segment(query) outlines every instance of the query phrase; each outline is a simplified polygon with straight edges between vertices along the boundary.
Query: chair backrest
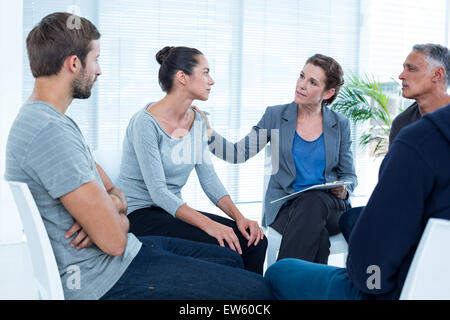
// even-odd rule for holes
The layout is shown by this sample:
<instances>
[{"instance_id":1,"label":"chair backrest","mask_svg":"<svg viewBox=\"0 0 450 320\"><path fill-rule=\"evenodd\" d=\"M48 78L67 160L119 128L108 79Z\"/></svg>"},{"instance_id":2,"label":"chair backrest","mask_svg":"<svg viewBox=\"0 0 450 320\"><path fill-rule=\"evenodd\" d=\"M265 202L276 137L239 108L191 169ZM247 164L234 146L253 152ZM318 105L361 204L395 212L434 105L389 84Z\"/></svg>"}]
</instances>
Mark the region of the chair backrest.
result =
<instances>
[{"instance_id":1,"label":"chair backrest","mask_svg":"<svg viewBox=\"0 0 450 320\"><path fill-rule=\"evenodd\" d=\"M116 184L120 173L120 169L122 153L121 149L100 149L94 152L95 160L102 168L106 173L113 183Z\"/></svg>"},{"instance_id":2,"label":"chair backrest","mask_svg":"<svg viewBox=\"0 0 450 320\"><path fill-rule=\"evenodd\" d=\"M450 258L448 246L450 242L450 221L442 219L430 218L427 224L416 251L407 275L400 297L401 300L438 299L450 299Z\"/></svg>"},{"instance_id":3,"label":"chair backrest","mask_svg":"<svg viewBox=\"0 0 450 320\"><path fill-rule=\"evenodd\" d=\"M31 193L26 183L16 182L9 182L10 187L19 213L27 240L27 244L29 249L35 278L37 283L40 298L46 300L64 300L63 290L59 273L54 254L43 222Z\"/></svg>"}]
</instances>

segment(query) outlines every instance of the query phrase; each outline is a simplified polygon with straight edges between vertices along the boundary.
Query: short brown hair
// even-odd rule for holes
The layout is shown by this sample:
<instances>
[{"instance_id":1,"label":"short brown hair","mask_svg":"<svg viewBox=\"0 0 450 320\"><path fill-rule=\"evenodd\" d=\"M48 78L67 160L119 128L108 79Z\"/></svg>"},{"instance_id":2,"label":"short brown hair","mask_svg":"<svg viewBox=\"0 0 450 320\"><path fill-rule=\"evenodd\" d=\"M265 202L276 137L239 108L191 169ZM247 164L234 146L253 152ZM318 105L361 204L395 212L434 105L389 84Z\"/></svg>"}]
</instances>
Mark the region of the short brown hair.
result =
<instances>
[{"instance_id":1,"label":"short brown hair","mask_svg":"<svg viewBox=\"0 0 450 320\"><path fill-rule=\"evenodd\" d=\"M91 41L99 39L101 35L95 26L87 19L69 13L61 12L57 12L44 17L38 25L34 27L27 37L26 41L28 56L32 73L35 78L55 75L59 73L66 58L70 56L75 55L79 58L84 68L86 57L91 50ZM74 19L78 22L74 25L70 25Z\"/></svg>"},{"instance_id":2,"label":"short brown hair","mask_svg":"<svg viewBox=\"0 0 450 320\"><path fill-rule=\"evenodd\" d=\"M311 64L321 68L325 72L326 78L326 90L335 88L335 93L330 99L324 100L323 104L330 105L336 99L341 88L344 84L344 73L342 68L338 62L334 59L330 57L320 54L316 54L307 60L306 64Z\"/></svg>"}]
</instances>

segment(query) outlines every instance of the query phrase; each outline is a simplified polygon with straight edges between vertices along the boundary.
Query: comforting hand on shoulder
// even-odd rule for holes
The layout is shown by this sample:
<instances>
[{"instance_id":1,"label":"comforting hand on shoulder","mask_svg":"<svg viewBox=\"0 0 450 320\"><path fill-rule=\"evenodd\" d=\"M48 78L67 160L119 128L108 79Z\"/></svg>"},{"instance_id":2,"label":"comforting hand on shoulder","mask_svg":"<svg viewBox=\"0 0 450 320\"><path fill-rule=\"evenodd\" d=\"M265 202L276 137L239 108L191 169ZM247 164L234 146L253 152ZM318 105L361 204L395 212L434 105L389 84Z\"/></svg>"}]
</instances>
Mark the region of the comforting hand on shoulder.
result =
<instances>
[{"instance_id":1,"label":"comforting hand on shoulder","mask_svg":"<svg viewBox=\"0 0 450 320\"><path fill-rule=\"evenodd\" d=\"M192 108L201 114L201 115L204 119L206 124L207 130L208 138L212 138L211 137L213 133L213 130L210 124L209 118L208 117L206 113L199 109L195 106L192 106Z\"/></svg>"}]
</instances>

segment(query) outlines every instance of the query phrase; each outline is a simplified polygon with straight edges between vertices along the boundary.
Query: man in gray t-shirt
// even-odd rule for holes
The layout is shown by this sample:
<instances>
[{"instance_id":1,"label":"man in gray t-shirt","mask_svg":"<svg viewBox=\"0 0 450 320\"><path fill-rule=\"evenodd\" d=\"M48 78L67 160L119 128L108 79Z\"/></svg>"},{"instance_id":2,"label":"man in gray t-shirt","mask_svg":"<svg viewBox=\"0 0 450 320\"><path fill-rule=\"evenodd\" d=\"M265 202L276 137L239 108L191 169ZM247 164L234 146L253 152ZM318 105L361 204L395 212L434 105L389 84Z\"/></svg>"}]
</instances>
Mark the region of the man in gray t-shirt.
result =
<instances>
[{"instance_id":1,"label":"man in gray t-shirt","mask_svg":"<svg viewBox=\"0 0 450 320\"><path fill-rule=\"evenodd\" d=\"M12 181L19 181L27 183L37 204L51 242L60 273L65 297L69 299L97 299L103 296L121 276L138 252L141 246L140 242L131 234L127 234L127 245L122 256L105 255L95 244L80 250L70 246L75 237L65 238L66 232L74 225L75 221L63 204L60 198L89 183L95 181L100 187L104 186L91 153L77 125L67 116L58 112L50 105L41 101L31 101L22 107L11 129L8 141L6 156L6 168L5 179ZM80 282L78 287L71 285L69 270L76 266L80 273Z\"/></svg>"},{"instance_id":2,"label":"man in gray t-shirt","mask_svg":"<svg viewBox=\"0 0 450 320\"><path fill-rule=\"evenodd\" d=\"M87 99L97 78L101 73L98 63L100 35L95 26L87 20L79 17L80 29L70 29L67 22L74 16L66 13L55 13L44 18L27 36L27 47L31 70L35 79L35 87L30 99L20 110L13 124L8 138L6 154L6 180L25 182L29 187L44 222L56 258L66 299L99 299L116 283L139 252L142 243L133 235L128 233L129 224L126 215L126 203L124 194L114 186L101 168L97 166L78 126L65 113L74 98ZM78 271L79 281L72 282L70 276L73 269Z\"/></svg>"}]
</instances>

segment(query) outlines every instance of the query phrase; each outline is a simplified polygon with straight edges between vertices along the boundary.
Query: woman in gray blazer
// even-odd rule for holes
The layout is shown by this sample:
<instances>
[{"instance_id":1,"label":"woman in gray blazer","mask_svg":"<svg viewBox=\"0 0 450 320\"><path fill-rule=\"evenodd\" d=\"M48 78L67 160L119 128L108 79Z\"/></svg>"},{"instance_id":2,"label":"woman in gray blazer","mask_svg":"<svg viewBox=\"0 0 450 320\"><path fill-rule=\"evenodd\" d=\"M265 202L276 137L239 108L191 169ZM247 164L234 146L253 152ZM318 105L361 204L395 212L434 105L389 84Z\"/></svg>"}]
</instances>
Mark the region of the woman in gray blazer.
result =
<instances>
[{"instance_id":1,"label":"woman in gray blazer","mask_svg":"<svg viewBox=\"0 0 450 320\"><path fill-rule=\"evenodd\" d=\"M236 143L229 142L211 128L207 117L203 114L207 123L210 138L209 143L210 151L218 157L231 163L242 163L258 153L270 142L273 168L264 201L263 226L270 226L283 235L279 253L278 260L285 258L297 258L313 262L327 263L330 243L329 236L339 233L338 221L341 214L350 207L348 197L357 184L351 149L351 133L349 120L340 114L331 110L327 107L335 100L344 81L342 68L333 58L317 54L308 59L300 75L296 85L294 103L268 107L261 119L246 137ZM325 191L318 190L305 192L296 198L287 202L279 201L271 204L272 201L314 185L338 180L351 181L350 185Z\"/></svg>"}]
</instances>

